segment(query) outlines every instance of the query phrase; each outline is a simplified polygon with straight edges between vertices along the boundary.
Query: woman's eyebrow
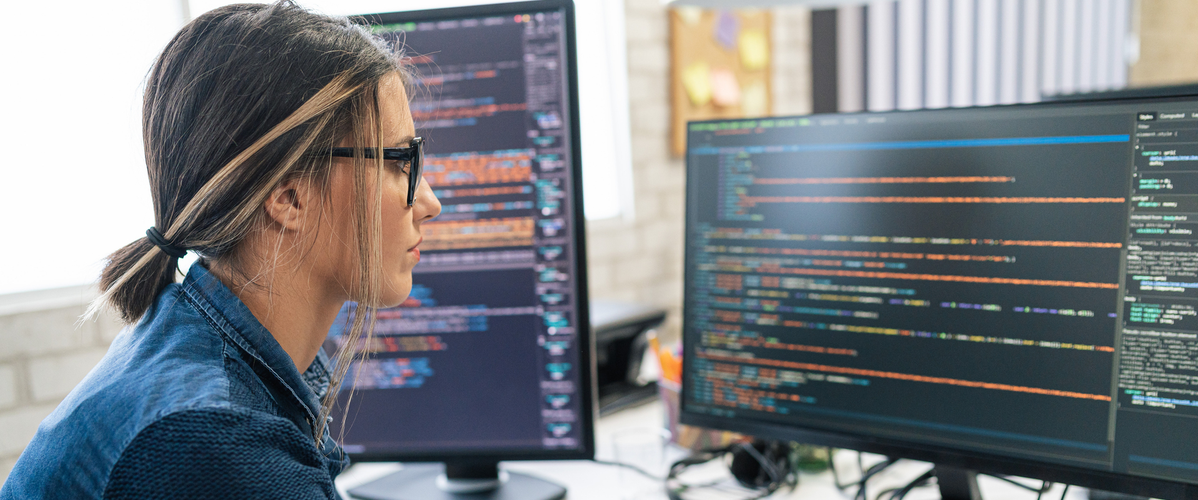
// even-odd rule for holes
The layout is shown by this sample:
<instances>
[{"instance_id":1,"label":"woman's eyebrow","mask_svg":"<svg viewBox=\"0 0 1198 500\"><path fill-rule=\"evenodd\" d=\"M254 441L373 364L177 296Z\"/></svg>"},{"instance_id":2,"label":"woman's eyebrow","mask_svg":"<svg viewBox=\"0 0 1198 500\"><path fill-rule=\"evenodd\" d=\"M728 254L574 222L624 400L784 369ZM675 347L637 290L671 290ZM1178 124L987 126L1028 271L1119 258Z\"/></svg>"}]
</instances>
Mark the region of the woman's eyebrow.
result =
<instances>
[{"instance_id":1,"label":"woman's eyebrow","mask_svg":"<svg viewBox=\"0 0 1198 500\"><path fill-rule=\"evenodd\" d=\"M391 147L404 147L405 144L410 144L415 135L408 135L393 143Z\"/></svg>"}]
</instances>

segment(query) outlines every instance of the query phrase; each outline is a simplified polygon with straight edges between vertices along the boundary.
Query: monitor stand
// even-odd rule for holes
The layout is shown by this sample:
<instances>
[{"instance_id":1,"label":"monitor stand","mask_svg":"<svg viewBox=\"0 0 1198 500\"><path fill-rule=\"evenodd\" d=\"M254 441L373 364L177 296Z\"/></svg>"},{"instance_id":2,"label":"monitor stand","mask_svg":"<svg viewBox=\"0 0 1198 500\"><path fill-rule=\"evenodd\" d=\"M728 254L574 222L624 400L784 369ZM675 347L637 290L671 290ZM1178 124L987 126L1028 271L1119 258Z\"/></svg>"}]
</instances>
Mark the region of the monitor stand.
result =
<instances>
[{"instance_id":1,"label":"monitor stand","mask_svg":"<svg viewBox=\"0 0 1198 500\"><path fill-rule=\"evenodd\" d=\"M935 475L940 492L942 500L982 500L977 481L977 471L935 464Z\"/></svg>"},{"instance_id":2,"label":"monitor stand","mask_svg":"<svg viewBox=\"0 0 1198 500\"><path fill-rule=\"evenodd\" d=\"M349 490L351 497L369 500L559 500L565 498L566 488L557 484L524 474L499 470L497 461L485 463L405 464L402 470L374 481Z\"/></svg>"}]
</instances>

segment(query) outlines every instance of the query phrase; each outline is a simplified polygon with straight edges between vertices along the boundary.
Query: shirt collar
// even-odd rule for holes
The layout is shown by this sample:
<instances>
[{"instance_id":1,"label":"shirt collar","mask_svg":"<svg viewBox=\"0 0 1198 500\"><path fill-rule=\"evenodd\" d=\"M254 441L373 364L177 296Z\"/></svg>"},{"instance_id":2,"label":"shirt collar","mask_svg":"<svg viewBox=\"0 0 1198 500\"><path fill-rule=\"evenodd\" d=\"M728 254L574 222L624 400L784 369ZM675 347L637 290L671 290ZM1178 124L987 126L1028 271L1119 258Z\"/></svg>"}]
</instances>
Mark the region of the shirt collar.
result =
<instances>
[{"instance_id":1,"label":"shirt collar","mask_svg":"<svg viewBox=\"0 0 1198 500\"><path fill-rule=\"evenodd\" d=\"M328 366L329 359L322 349L304 373L299 373L293 361L274 337L257 319L243 302L198 261L191 266L181 288L207 314L212 318L222 332L249 355L259 361L296 399L306 411L309 424L314 423L321 408L320 399L328 390L330 376Z\"/></svg>"}]
</instances>

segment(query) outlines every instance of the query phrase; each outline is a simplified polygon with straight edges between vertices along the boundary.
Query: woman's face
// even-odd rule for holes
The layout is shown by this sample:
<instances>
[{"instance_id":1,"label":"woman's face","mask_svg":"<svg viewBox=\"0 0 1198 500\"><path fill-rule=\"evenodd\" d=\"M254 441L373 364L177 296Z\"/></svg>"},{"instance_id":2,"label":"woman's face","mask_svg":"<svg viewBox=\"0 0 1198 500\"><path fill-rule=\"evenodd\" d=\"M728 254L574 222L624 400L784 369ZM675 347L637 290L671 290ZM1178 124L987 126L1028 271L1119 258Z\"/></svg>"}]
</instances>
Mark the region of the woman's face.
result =
<instances>
[{"instance_id":1,"label":"woman's face","mask_svg":"<svg viewBox=\"0 0 1198 500\"><path fill-rule=\"evenodd\" d=\"M388 307L397 305L406 299L412 289L412 270L421 258L418 246L422 240L421 224L438 215L442 207L427 182L422 180L419 184L413 205L407 206L408 178L407 165L388 160L382 173L381 234L377 235L382 251L380 266L383 283L379 306ZM331 232L340 238L341 256L335 257L334 272L345 290L352 291L352 284L357 282L357 245L352 223L354 208L353 160L349 158L336 158L330 178L331 216L326 219L335 224ZM382 117L382 147L407 147L415 134L415 128L408 104L407 96L398 74L390 74L380 82L380 110ZM372 201L375 190L373 171L367 171L365 193ZM367 217L371 218L374 208L372 202L368 202ZM345 139L339 146L352 146L352 139Z\"/></svg>"}]
</instances>

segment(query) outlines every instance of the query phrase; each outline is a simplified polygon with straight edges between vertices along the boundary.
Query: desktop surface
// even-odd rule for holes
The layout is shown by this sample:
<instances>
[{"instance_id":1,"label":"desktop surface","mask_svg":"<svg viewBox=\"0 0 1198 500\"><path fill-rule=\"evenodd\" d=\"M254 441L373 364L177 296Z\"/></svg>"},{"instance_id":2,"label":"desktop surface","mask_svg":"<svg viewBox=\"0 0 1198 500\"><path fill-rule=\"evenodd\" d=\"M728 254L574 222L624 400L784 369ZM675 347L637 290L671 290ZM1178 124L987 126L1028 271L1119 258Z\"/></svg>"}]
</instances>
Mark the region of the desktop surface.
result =
<instances>
[{"instance_id":1,"label":"desktop surface","mask_svg":"<svg viewBox=\"0 0 1198 500\"><path fill-rule=\"evenodd\" d=\"M524 461L503 463L504 469L549 479L566 486L568 500L609 500L623 498L636 498L640 500L667 500L664 483L609 465L583 460L561 461ZM660 401L628 408L601 417L596 423L596 460L617 461L622 458L615 452L614 439L619 434L660 429L666 411ZM723 463L716 461L694 469L682 477L689 483L715 483L711 491L694 491L688 498L745 498L748 492L740 488ZM851 498L854 490L842 492L835 487L835 481L830 471L801 473L798 487L793 491L781 490L768 498L794 500ZM344 498L351 498L349 491L361 485L406 468L408 464L388 463L360 463L352 466L336 479L335 483ZM904 485L929 469L932 464L904 459L870 481L868 492L877 492ZM1033 494L997 479L983 477L978 480L984 498L995 500L1007 498L1025 500L1032 498ZM857 478L857 455L845 449L833 454L844 481ZM685 451L672 445L665 449L664 460L652 473L665 475L670 462L686 455ZM910 500L939 500L939 493L933 488L916 488L906 498ZM1071 487L1066 496L1067 500L1082 500L1086 498L1086 489ZM1047 499L1060 499L1064 486L1057 485L1042 496ZM884 457L867 454L863 460L867 467L881 461ZM1039 486L1039 481L1021 481L1028 485ZM416 469L426 465L415 464Z\"/></svg>"},{"instance_id":2,"label":"desktop surface","mask_svg":"<svg viewBox=\"0 0 1198 500\"><path fill-rule=\"evenodd\" d=\"M688 163L684 421L776 436L818 436L860 446L880 443L933 456L980 458L979 464L1016 463L1095 472L1104 479L1147 478L1198 484L1198 394L1190 386L1198 381L1198 291L1198 242L1191 219L1198 210L1198 100L1173 100L1043 105L690 123Z\"/></svg>"}]
</instances>

